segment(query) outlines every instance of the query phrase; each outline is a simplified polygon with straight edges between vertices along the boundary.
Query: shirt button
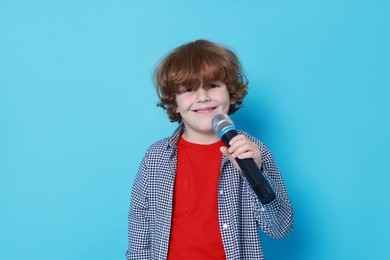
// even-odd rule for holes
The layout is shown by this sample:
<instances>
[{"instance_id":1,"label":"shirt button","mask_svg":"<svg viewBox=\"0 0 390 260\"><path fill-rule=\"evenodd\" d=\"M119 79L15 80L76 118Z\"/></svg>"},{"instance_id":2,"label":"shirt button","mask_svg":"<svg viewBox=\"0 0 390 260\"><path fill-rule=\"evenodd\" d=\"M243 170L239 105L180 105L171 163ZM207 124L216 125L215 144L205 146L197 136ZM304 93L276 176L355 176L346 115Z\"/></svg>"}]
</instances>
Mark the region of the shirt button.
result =
<instances>
[{"instance_id":1,"label":"shirt button","mask_svg":"<svg viewBox=\"0 0 390 260\"><path fill-rule=\"evenodd\" d=\"M226 229L230 226L227 224L223 224L223 229L227 230Z\"/></svg>"},{"instance_id":2,"label":"shirt button","mask_svg":"<svg viewBox=\"0 0 390 260\"><path fill-rule=\"evenodd\" d=\"M223 190L220 190L219 193L221 195L224 193Z\"/></svg>"}]
</instances>

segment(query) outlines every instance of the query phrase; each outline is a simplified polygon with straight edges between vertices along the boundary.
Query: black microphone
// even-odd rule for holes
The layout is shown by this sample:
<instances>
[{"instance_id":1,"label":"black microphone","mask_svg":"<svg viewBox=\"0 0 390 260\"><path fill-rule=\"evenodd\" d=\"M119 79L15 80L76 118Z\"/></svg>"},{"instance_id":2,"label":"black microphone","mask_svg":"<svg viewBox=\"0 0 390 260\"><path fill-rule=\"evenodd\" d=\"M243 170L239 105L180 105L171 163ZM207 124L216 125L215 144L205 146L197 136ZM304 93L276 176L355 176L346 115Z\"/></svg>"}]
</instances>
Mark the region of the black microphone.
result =
<instances>
[{"instance_id":1,"label":"black microphone","mask_svg":"<svg viewBox=\"0 0 390 260\"><path fill-rule=\"evenodd\" d=\"M253 159L249 158L245 159L234 158L240 167L243 174L246 178L258 197L262 204L267 204L271 202L275 198L275 194L272 190L270 185L261 172L261 171ZM214 131L219 137L226 145L226 146L230 148L229 141L238 134L234 124L230 117L223 113L219 113L212 118L212 127Z\"/></svg>"}]
</instances>

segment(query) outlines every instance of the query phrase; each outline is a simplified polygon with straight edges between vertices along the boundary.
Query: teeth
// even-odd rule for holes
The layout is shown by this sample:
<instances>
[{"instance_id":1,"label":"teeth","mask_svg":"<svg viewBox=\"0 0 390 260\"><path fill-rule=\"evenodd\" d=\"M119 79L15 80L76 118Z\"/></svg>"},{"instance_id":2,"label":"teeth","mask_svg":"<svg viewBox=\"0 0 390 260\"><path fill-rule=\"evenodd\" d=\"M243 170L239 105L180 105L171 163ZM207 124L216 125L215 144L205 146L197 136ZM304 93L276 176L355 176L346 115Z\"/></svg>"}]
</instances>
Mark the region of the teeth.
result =
<instances>
[{"instance_id":1,"label":"teeth","mask_svg":"<svg viewBox=\"0 0 390 260\"><path fill-rule=\"evenodd\" d=\"M195 110L198 112L207 112L213 110L212 108L207 108L209 109L201 109Z\"/></svg>"}]
</instances>

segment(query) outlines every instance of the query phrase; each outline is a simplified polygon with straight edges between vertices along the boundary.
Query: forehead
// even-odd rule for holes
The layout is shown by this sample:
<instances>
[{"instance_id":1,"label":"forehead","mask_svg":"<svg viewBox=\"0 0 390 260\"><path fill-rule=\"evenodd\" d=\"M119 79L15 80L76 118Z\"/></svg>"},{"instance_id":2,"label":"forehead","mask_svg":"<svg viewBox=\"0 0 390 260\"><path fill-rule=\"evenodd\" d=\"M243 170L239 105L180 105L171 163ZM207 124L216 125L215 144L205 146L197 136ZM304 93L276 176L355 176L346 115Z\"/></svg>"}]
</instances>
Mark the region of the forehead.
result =
<instances>
[{"instance_id":1,"label":"forehead","mask_svg":"<svg viewBox=\"0 0 390 260\"><path fill-rule=\"evenodd\" d=\"M203 82L197 85L184 84L176 86L176 89L181 90L188 88L190 88L194 90L196 90L200 88L206 88L210 87L214 85L215 86L225 86L226 88L226 84L220 81L211 81L206 83L204 82Z\"/></svg>"},{"instance_id":2,"label":"forehead","mask_svg":"<svg viewBox=\"0 0 390 260\"><path fill-rule=\"evenodd\" d=\"M200 62L189 61L185 62L181 62L180 64L173 64L168 74L168 79L169 85L174 86L189 86L195 88L206 86L214 82L228 82L230 79L227 72L225 68L219 64L209 64L205 62Z\"/></svg>"}]
</instances>

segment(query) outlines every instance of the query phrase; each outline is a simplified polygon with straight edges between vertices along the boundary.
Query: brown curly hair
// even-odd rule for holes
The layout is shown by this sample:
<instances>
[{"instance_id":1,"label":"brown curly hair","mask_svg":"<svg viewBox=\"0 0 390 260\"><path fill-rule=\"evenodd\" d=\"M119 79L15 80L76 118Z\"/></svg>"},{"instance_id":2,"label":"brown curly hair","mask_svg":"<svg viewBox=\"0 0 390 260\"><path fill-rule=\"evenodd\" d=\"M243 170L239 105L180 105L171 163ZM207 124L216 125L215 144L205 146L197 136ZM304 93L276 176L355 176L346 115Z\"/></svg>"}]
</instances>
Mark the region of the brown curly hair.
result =
<instances>
[{"instance_id":1,"label":"brown curly hair","mask_svg":"<svg viewBox=\"0 0 390 260\"><path fill-rule=\"evenodd\" d=\"M175 49L164 58L156 68L154 74L154 82L158 96L160 100L157 105L165 109L171 122L181 121L181 115L176 112L176 94L179 94L179 86L189 86L195 89L207 86L213 82L219 81L225 84L229 93L230 99L234 101L229 110L230 115L242 107L243 100L247 93L248 82L242 71L241 64L234 52L225 47L206 40L196 40L196 41L185 44Z\"/></svg>"}]
</instances>

